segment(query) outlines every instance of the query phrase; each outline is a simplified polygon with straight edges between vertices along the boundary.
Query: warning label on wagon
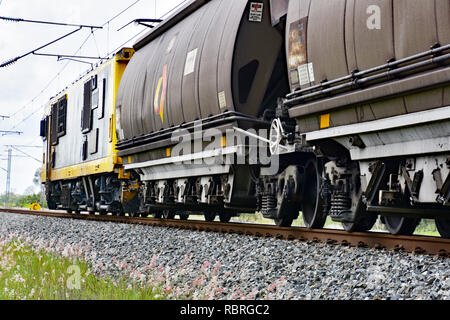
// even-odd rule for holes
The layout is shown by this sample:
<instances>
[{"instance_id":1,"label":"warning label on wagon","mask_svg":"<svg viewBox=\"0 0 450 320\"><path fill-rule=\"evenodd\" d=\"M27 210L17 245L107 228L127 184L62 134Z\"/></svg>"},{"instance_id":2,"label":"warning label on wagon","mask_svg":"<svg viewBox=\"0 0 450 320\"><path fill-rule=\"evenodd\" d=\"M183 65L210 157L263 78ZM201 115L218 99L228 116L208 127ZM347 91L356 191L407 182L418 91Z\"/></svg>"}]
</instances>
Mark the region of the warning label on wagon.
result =
<instances>
[{"instance_id":1,"label":"warning label on wagon","mask_svg":"<svg viewBox=\"0 0 450 320\"><path fill-rule=\"evenodd\" d=\"M251 2L250 4L250 8L249 21L254 22L261 22L263 17L263 8L264 4L259 2Z\"/></svg>"}]
</instances>

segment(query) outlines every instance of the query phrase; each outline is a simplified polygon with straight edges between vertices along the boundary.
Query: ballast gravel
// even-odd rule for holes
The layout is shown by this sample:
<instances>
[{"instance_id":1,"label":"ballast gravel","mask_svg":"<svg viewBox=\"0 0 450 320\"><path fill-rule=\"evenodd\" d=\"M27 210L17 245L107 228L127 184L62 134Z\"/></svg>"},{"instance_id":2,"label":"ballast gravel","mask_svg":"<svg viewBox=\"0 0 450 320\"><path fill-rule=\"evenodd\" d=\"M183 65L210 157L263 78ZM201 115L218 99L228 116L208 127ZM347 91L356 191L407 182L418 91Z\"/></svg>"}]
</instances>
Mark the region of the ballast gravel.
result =
<instances>
[{"instance_id":1,"label":"ballast gravel","mask_svg":"<svg viewBox=\"0 0 450 320\"><path fill-rule=\"evenodd\" d=\"M228 234L221 234L155 227L53 218L0 213L0 240L20 239L35 248L48 250L64 256L76 255L86 260L92 267L93 272L116 279L123 276L142 285L151 285L159 288L165 296L171 299L191 298L196 299L356 299L361 300L384 299L450 299L450 259L428 256L360 248L353 248L316 243L297 242Z\"/></svg>"}]
</instances>

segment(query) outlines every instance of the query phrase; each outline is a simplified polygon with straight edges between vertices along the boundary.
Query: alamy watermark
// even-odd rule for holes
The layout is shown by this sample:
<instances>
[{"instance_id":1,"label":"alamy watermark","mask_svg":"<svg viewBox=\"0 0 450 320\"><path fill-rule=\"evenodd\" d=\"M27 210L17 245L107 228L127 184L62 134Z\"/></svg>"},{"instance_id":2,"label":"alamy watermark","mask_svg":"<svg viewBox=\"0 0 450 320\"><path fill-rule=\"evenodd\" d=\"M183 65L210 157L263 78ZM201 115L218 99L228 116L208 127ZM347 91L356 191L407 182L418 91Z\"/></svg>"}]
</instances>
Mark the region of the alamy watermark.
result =
<instances>
[{"instance_id":1,"label":"alamy watermark","mask_svg":"<svg viewBox=\"0 0 450 320\"><path fill-rule=\"evenodd\" d=\"M197 121L194 126L194 131L190 132L185 129L178 130L173 133L171 140L177 143L171 150L171 158L173 162L178 165L212 166L223 165L257 165L266 167L270 172L277 173L279 166L279 157L276 153L272 154L270 150L271 142L271 132L267 129L252 129L244 130L237 128L228 129L224 131L216 128L203 129L203 125L202 121ZM273 144L280 141L275 141L272 136Z\"/></svg>"},{"instance_id":2,"label":"alamy watermark","mask_svg":"<svg viewBox=\"0 0 450 320\"><path fill-rule=\"evenodd\" d=\"M81 270L79 266L75 265L71 265L67 270L67 272L70 276L68 278L66 282L66 285L69 290L81 290L81 283L82 279L81 274Z\"/></svg>"},{"instance_id":3,"label":"alamy watermark","mask_svg":"<svg viewBox=\"0 0 450 320\"><path fill-rule=\"evenodd\" d=\"M366 12L369 16L367 20L367 28L370 30L381 30L381 8L377 5L370 5L369 7L368 5Z\"/></svg>"}]
</instances>

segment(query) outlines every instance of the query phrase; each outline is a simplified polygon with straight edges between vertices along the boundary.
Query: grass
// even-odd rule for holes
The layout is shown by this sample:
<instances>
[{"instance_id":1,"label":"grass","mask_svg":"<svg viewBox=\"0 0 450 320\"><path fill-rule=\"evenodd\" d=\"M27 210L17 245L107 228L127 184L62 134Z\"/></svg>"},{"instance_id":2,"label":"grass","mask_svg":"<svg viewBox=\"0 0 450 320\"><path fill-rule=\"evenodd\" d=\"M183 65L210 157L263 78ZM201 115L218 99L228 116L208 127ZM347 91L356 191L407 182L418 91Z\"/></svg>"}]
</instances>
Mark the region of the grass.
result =
<instances>
[{"instance_id":1,"label":"grass","mask_svg":"<svg viewBox=\"0 0 450 320\"><path fill-rule=\"evenodd\" d=\"M141 286L124 278L116 281L105 277L97 278L90 270L89 265L77 258L63 258L42 250L37 253L19 241L12 241L8 243L0 243L0 300L155 300L164 298L159 289L147 286Z\"/></svg>"}]
</instances>

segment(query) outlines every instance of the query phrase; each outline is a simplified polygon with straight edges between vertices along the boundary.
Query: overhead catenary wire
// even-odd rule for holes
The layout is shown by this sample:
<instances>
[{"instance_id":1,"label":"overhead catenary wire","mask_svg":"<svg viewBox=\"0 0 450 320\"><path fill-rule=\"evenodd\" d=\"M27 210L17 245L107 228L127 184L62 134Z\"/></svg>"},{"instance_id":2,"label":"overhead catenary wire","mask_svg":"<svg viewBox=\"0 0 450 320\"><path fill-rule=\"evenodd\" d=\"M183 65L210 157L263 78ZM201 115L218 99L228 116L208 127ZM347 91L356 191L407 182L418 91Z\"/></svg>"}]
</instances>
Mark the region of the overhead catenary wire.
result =
<instances>
[{"instance_id":1,"label":"overhead catenary wire","mask_svg":"<svg viewBox=\"0 0 450 320\"><path fill-rule=\"evenodd\" d=\"M71 62L67 62L63 67L46 85L31 101L22 107L20 109L10 116L10 118L12 118L18 114L31 104L43 94L57 78L65 69L69 64ZM82 48L87 42L92 34L89 34L88 36L74 54L75 55L79 53ZM16 124L13 128L17 127L17 125Z\"/></svg>"},{"instance_id":2,"label":"overhead catenary wire","mask_svg":"<svg viewBox=\"0 0 450 320\"><path fill-rule=\"evenodd\" d=\"M27 56L35 53L35 52L47 47L81 30L83 28L79 28L77 29L72 31L58 38L39 47L22 55L6 61L1 64L0 63L0 68L6 67L11 65L18 61L19 60Z\"/></svg>"},{"instance_id":3,"label":"overhead catenary wire","mask_svg":"<svg viewBox=\"0 0 450 320\"><path fill-rule=\"evenodd\" d=\"M123 47L128 43L146 31L148 31L148 27L145 27L145 28L131 38L127 40L127 41L123 43L115 49L109 52L108 52L107 56L109 56L113 53L118 52L116 51ZM162 16L155 20L163 21L163 19L182 6L182 5L188 1L189 0L184 0L170 10L162 15ZM155 15L156 13L156 0L155 1Z\"/></svg>"},{"instance_id":4,"label":"overhead catenary wire","mask_svg":"<svg viewBox=\"0 0 450 320\"><path fill-rule=\"evenodd\" d=\"M20 108L10 116L12 118L24 110L30 105L34 103L50 86L60 75L67 67L71 61L70 59L61 69L45 86L31 101ZM103 27L107 25L113 21L126 12L142 0L137 0L124 9L104 23L101 27ZM40 106L37 110L33 111L30 115L14 125L12 128L13 130L23 123L33 116L38 112L44 108L44 106ZM91 31L87 37L83 42L74 55L78 54L90 38L98 29L96 29Z\"/></svg>"},{"instance_id":5,"label":"overhead catenary wire","mask_svg":"<svg viewBox=\"0 0 450 320\"><path fill-rule=\"evenodd\" d=\"M36 161L40 163L42 163L42 159L38 159L25 152L21 150L15 146L13 145L8 146L15 150L30 158L35 160Z\"/></svg>"},{"instance_id":6,"label":"overhead catenary wire","mask_svg":"<svg viewBox=\"0 0 450 320\"><path fill-rule=\"evenodd\" d=\"M72 24L57 22L48 21L34 20L19 18L8 17L0 16L0 20L3 20L11 22L21 22L32 23L43 24L52 25L65 26L76 27L87 28L96 29L100 29L103 27L88 25L76 24Z\"/></svg>"},{"instance_id":7,"label":"overhead catenary wire","mask_svg":"<svg viewBox=\"0 0 450 320\"><path fill-rule=\"evenodd\" d=\"M68 61L58 73L49 82L32 101L25 105L12 115L11 118L12 118L31 104L42 95L59 76L66 68L72 60L64 59ZM122 44L113 50L107 53L106 57L108 57L124 46L128 43L136 38L142 34L149 29L146 26L145 28ZM21 120L13 126L10 130L16 129L22 124L28 120L43 109L45 105L40 106L25 118ZM136 0L136 1L101 25L103 26L107 25L141 1L142 0ZM184 0L162 15L159 19L162 20L173 12L179 8L189 0ZM96 30L92 30L80 47L74 54L74 55L78 54L90 38L98 29L94 29Z\"/></svg>"}]
</instances>

